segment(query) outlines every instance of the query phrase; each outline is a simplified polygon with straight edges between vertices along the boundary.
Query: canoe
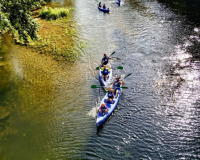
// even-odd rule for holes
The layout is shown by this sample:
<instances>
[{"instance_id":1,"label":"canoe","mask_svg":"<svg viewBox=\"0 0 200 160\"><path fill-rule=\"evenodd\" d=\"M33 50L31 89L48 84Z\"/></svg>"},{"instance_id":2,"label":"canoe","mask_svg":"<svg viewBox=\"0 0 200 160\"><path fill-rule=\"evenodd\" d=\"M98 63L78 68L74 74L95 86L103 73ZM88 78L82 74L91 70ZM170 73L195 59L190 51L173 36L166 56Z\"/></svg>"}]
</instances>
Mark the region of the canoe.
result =
<instances>
[{"instance_id":1,"label":"canoe","mask_svg":"<svg viewBox=\"0 0 200 160\"><path fill-rule=\"evenodd\" d=\"M98 6L98 9L103 12L109 13L110 9L109 11L109 8L105 9L101 8Z\"/></svg>"},{"instance_id":2,"label":"canoe","mask_svg":"<svg viewBox=\"0 0 200 160\"><path fill-rule=\"evenodd\" d=\"M121 2L117 0L116 2L120 7L120 4Z\"/></svg>"},{"instance_id":3,"label":"canoe","mask_svg":"<svg viewBox=\"0 0 200 160\"><path fill-rule=\"evenodd\" d=\"M108 97L108 93L106 94L102 100L100 105L98 109L99 109L102 103L103 103L107 104L106 105L108 108L108 113L106 114L98 112L97 114L96 125L97 128L101 126L109 117L113 112L115 109L118 103L122 90L122 88L120 88L118 95L118 97L113 99L114 104L110 103L111 102L105 103L106 102L106 101Z\"/></svg>"},{"instance_id":4,"label":"canoe","mask_svg":"<svg viewBox=\"0 0 200 160\"><path fill-rule=\"evenodd\" d=\"M104 87L107 87L111 81L112 77L112 70L111 65L110 63L107 64L111 67L108 68L111 68L109 71L108 76L108 80L104 81L106 80L102 79L102 72L103 72L100 68L99 71L99 79L101 83Z\"/></svg>"}]
</instances>

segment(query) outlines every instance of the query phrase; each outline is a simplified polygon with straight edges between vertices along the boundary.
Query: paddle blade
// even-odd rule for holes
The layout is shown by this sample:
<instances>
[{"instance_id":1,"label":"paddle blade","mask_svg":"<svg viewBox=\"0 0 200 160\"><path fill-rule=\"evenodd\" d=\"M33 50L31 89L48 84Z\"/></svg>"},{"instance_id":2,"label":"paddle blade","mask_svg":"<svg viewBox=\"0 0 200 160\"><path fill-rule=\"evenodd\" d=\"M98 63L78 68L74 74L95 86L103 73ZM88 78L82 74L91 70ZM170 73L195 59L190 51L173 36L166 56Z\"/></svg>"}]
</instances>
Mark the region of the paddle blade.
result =
<instances>
[{"instance_id":1,"label":"paddle blade","mask_svg":"<svg viewBox=\"0 0 200 160\"><path fill-rule=\"evenodd\" d=\"M99 70L99 67L98 67L94 70Z\"/></svg>"},{"instance_id":2,"label":"paddle blade","mask_svg":"<svg viewBox=\"0 0 200 160\"><path fill-rule=\"evenodd\" d=\"M118 66L117 69L123 69L123 67L122 66Z\"/></svg>"},{"instance_id":3,"label":"paddle blade","mask_svg":"<svg viewBox=\"0 0 200 160\"><path fill-rule=\"evenodd\" d=\"M104 90L104 93L106 93L108 92Z\"/></svg>"},{"instance_id":4,"label":"paddle blade","mask_svg":"<svg viewBox=\"0 0 200 160\"><path fill-rule=\"evenodd\" d=\"M113 55L115 52L115 51L109 56L109 57Z\"/></svg>"},{"instance_id":5,"label":"paddle blade","mask_svg":"<svg viewBox=\"0 0 200 160\"><path fill-rule=\"evenodd\" d=\"M128 87L127 87L121 87L119 88L128 89Z\"/></svg>"},{"instance_id":6,"label":"paddle blade","mask_svg":"<svg viewBox=\"0 0 200 160\"><path fill-rule=\"evenodd\" d=\"M133 73L130 73L127 75L122 79L124 79L131 75Z\"/></svg>"},{"instance_id":7,"label":"paddle blade","mask_svg":"<svg viewBox=\"0 0 200 160\"><path fill-rule=\"evenodd\" d=\"M95 85L91 85L91 88L94 88L92 89L97 88L101 88L99 86Z\"/></svg>"}]
</instances>

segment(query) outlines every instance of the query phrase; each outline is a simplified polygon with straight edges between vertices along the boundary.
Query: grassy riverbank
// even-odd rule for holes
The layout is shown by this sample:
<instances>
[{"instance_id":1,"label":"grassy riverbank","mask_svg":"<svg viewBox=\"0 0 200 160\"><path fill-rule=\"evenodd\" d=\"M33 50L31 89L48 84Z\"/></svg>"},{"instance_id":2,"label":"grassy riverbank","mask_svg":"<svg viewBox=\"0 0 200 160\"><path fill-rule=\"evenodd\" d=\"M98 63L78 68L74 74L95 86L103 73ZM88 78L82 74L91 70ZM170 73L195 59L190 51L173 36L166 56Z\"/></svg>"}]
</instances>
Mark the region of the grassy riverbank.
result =
<instances>
[{"instance_id":1,"label":"grassy riverbank","mask_svg":"<svg viewBox=\"0 0 200 160\"><path fill-rule=\"evenodd\" d=\"M32 42L27 46L34 49L40 53L42 54L53 55L56 60L70 62L74 62L80 55L80 49L84 46L83 44L78 37L78 33L77 31L76 24L73 19L73 13L74 9L72 8L63 8L59 9L45 8L39 13L41 13L40 17L46 18L49 20L42 19L37 17L35 19L41 26L38 33L40 40L36 42ZM64 16L63 18L59 18L59 15ZM52 20L52 19L56 19L57 20Z\"/></svg>"},{"instance_id":2,"label":"grassy riverbank","mask_svg":"<svg viewBox=\"0 0 200 160\"><path fill-rule=\"evenodd\" d=\"M85 47L84 46L83 42L79 39L77 27L75 22L73 19L73 13L74 9L69 7L61 8L50 8L44 7L43 10L39 9L33 12L33 16L35 21L41 26L38 30L38 34L39 40L37 41L33 41L29 38L29 43L26 44L27 47L34 50L41 54L44 54L53 56L55 60L67 62L73 62L77 60L80 56L80 50ZM24 45L23 41L20 41L19 35L15 34L14 38L17 44L22 44Z\"/></svg>"}]
</instances>

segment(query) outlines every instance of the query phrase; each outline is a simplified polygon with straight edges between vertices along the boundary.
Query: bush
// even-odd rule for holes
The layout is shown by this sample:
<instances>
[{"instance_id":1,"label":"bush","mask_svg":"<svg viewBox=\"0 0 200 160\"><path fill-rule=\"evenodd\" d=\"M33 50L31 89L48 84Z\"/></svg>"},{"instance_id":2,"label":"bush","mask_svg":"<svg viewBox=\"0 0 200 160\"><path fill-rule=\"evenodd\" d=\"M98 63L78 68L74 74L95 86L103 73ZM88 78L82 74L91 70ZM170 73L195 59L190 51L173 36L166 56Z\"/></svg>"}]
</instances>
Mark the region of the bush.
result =
<instances>
[{"instance_id":1,"label":"bush","mask_svg":"<svg viewBox=\"0 0 200 160\"><path fill-rule=\"evenodd\" d=\"M40 13L41 18L49 20L54 19L52 20L56 20L58 18L63 17L67 17L67 16L69 13L70 9L64 8L54 8L54 9L50 7L49 8L45 7Z\"/></svg>"},{"instance_id":2,"label":"bush","mask_svg":"<svg viewBox=\"0 0 200 160\"><path fill-rule=\"evenodd\" d=\"M12 33L16 33L18 34L20 39L24 41L26 43L28 42L30 38L34 40L34 39L38 39L37 34L38 29L39 25L38 23L34 21L34 20L31 16L31 11L30 13L31 8L37 7L41 6L39 5L45 1L42 0L0 0L0 35L4 33L2 32L9 31Z\"/></svg>"}]
</instances>

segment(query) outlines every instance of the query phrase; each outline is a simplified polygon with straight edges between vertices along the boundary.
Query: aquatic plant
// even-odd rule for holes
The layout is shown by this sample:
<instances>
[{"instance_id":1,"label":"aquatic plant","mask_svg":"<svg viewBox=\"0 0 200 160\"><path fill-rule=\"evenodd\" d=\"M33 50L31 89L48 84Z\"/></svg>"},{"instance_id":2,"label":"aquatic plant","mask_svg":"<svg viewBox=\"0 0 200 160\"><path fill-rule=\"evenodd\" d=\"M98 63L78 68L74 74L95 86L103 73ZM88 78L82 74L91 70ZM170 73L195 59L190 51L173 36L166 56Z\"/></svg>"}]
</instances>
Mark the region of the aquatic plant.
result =
<instances>
[{"instance_id":1,"label":"aquatic plant","mask_svg":"<svg viewBox=\"0 0 200 160\"><path fill-rule=\"evenodd\" d=\"M67 17L68 13L69 15L70 9L68 8L57 8L45 7L45 8L41 10L40 15L40 17L44 19L51 20L51 19L56 20L57 18L66 17Z\"/></svg>"}]
</instances>

